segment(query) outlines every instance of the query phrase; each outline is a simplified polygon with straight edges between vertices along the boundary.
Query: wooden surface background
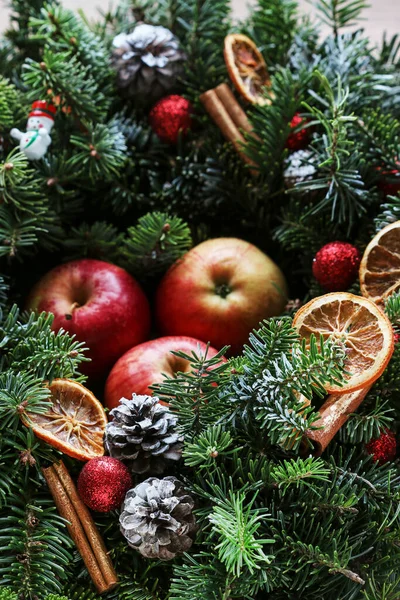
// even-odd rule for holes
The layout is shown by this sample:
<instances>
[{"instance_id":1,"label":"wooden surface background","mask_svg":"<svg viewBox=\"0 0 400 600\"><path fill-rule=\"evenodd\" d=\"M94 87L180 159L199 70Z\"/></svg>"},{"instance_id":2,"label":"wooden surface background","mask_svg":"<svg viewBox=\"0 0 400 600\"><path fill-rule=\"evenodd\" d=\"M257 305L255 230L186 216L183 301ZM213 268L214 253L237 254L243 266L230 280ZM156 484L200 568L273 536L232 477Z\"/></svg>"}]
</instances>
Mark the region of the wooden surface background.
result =
<instances>
[{"instance_id":1,"label":"wooden surface background","mask_svg":"<svg viewBox=\"0 0 400 600\"><path fill-rule=\"evenodd\" d=\"M384 29L390 34L400 32L400 0L370 0L371 7L365 11L365 26L371 38L375 42L380 42ZM108 7L111 0L64 0L64 5L75 9L79 8L83 8L88 15L94 16L96 11L96 7ZM243 0L233 0L234 14L239 17L244 16L251 1ZM7 25L8 21L8 15L7 0L0 0L0 30L4 29ZM299 0L299 4L302 11L313 14L315 12L311 3L306 0Z\"/></svg>"}]
</instances>

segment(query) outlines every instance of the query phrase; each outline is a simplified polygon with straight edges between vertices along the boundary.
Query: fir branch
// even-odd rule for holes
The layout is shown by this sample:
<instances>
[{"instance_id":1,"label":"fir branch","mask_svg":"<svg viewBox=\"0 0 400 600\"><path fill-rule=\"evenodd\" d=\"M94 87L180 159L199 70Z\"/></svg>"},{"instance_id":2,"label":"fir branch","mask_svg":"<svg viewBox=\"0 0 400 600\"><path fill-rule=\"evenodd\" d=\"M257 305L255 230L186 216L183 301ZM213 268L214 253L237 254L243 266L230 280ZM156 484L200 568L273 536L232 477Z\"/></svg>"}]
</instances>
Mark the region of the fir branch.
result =
<instances>
[{"instance_id":1,"label":"fir branch","mask_svg":"<svg viewBox=\"0 0 400 600\"><path fill-rule=\"evenodd\" d=\"M400 330L400 291L396 291L390 296L385 300L385 312L387 316L396 330Z\"/></svg>"},{"instance_id":2,"label":"fir branch","mask_svg":"<svg viewBox=\"0 0 400 600\"><path fill-rule=\"evenodd\" d=\"M70 111L82 120L96 122L102 120L106 114L110 101L104 95L95 79L91 74L89 66L82 65L76 56L72 56L70 51L54 52L49 48L45 46L40 63L29 58L24 65L24 70L22 75L23 81L29 90L28 94L33 100L39 97L49 97L49 90L51 90L51 95L49 99L56 98L60 108L65 107L66 111ZM66 70L65 64L69 64Z\"/></svg>"},{"instance_id":3,"label":"fir branch","mask_svg":"<svg viewBox=\"0 0 400 600\"><path fill-rule=\"evenodd\" d=\"M388 202L381 204L379 213L374 219L376 233L382 229L388 225L400 220L400 197L390 196L390 194L387 198Z\"/></svg>"},{"instance_id":4,"label":"fir branch","mask_svg":"<svg viewBox=\"0 0 400 600\"><path fill-rule=\"evenodd\" d=\"M240 451L240 448L235 448L228 451L228 448L232 446L233 440L231 434L223 429L222 425L217 425L207 428L203 433L198 436L194 437L192 441L185 444L182 455L186 464L190 467L197 467L201 469L211 469L217 462L226 457Z\"/></svg>"},{"instance_id":5,"label":"fir branch","mask_svg":"<svg viewBox=\"0 0 400 600\"><path fill-rule=\"evenodd\" d=\"M250 17L248 26L251 36L263 54L269 68L276 69L278 65L285 66L288 61L289 53L292 43L297 31L298 5L295 0L259 0Z\"/></svg>"},{"instance_id":6,"label":"fir branch","mask_svg":"<svg viewBox=\"0 0 400 600\"><path fill-rule=\"evenodd\" d=\"M378 438L382 432L389 428L393 421L394 414L387 401L383 402L378 396L375 400L375 406L371 406L371 402L368 402L368 410L364 404L359 412L350 415L348 420L339 433L339 439L344 442L353 444L362 443L367 443L372 439Z\"/></svg>"},{"instance_id":7,"label":"fir branch","mask_svg":"<svg viewBox=\"0 0 400 600\"><path fill-rule=\"evenodd\" d=\"M209 426L217 422L221 412L226 410L223 400L219 402L215 392L216 388L221 387L221 395L224 396L223 384L227 381L229 368L229 364L220 362L227 348L222 348L214 357L208 358L208 346L204 353L192 351L191 355L181 352L171 352L176 356L189 362L191 369L184 373L177 372L172 379L168 377L162 383L151 386L153 393L161 399L169 403L171 410L178 414L178 429L185 435L185 439L189 441L197 434L201 433ZM228 389L224 392L228 395Z\"/></svg>"},{"instance_id":8,"label":"fir branch","mask_svg":"<svg viewBox=\"0 0 400 600\"><path fill-rule=\"evenodd\" d=\"M320 83L324 97L310 91L315 101L322 105L322 110L316 106L305 105L311 114L326 131L313 146L319 166L315 176L311 176L305 181L296 186L295 191L299 193L309 193L313 192L321 195L321 199L313 206L309 213L314 216L324 211L330 218L331 222L336 222L340 224L347 224L347 231L350 231L356 218L360 218L365 213L367 205L371 202L371 195L366 188L361 176L360 167L360 157L354 149L354 143L348 139L348 125L356 120L354 116L346 114L346 107L348 95L348 90L343 88L339 78L336 90L333 89L324 75L317 73L316 75Z\"/></svg>"},{"instance_id":9,"label":"fir branch","mask_svg":"<svg viewBox=\"0 0 400 600\"><path fill-rule=\"evenodd\" d=\"M369 6L366 0L317 0L315 4L319 12L321 21L333 29L334 36L337 36L340 28L354 26L360 16L361 12Z\"/></svg>"},{"instance_id":10,"label":"fir branch","mask_svg":"<svg viewBox=\"0 0 400 600\"><path fill-rule=\"evenodd\" d=\"M42 380L34 377L33 375L24 373L23 375L9 371L5 371L0 374L0 428L3 430L15 430L19 424L21 416L27 418L29 414L42 414L46 412L50 404L48 400L50 394L48 389L44 387Z\"/></svg>"},{"instance_id":11,"label":"fir branch","mask_svg":"<svg viewBox=\"0 0 400 600\"><path fill-rule=\"evenodd\" d=\"M112 120L106 124L99 123L93 124L87 124L87 133L71 135L70 142L80 150L71 158L71 164L77 167L86 169L92 182L100 179L109 181L118 176L127 159L126 152L126 144L125 139L118 126L118 121Z\"/></svg>"},{"instance_id":12,"label":"fir branch","mask_svg":"<svg viewBox=\"0 0 400 600\"><path fill-rule=\"evenodd\" d=\"M105 261L113 262L117 262L121 254L121 248L123 241L123 234L119 232L117 228L109 223L96 221L92 224L85 223L81 223L78 227L74 227L69 230L66 238L63 243L67 253L66 257L70 260L78 258L92 258Z\"/></svg>"},{"instance_id":13,"label":"fir branch","mask_svg":"<svg viewBox=\"0 0 400 600\"><path fill-rule=\"evenodd\" d=\"M242 492L236 492L231 491L228 498L224 501L219 501L209 517L212 527L212 532L218 536L218 542L215 549L221 562L226 566L228 572L239 578L243 570L248 569L251 574L256 570L264 568L271 563L273 557L264 554L264 545L274 543L274 539L259 538L257 534L261 524L260 521L268 516L265 509L252 510L256 495L250 501L246 500L246 495Z\"/></svg>"},{"instance_id":14,"label":"fir branch","mask_svg":"<svg viewBox=\"0 0 400 600\"><path fill-rule=\"evenodd\" d=\"M283 461L283 463L275 466L271 472L271 480L278 488L282 488L284 493L290 486L295 486L297 489L303 486L312 486L312 480L329 481L329 477L330 471L322 460L318 458L310 457L306 459L293 459L289 461Z\"/></svg>"},{"instance_id":15,"label":"fir branch","mask_svg":"<svg viewBox=\"0 0 400 600\"><path fill-rule=\"evenodd\" d=\"M44 590L48 592L61 592L61 582L68 577L68 566L72 558L68 550L72 543L69 537L64 532L65 525L60 517L55 514L52 500L32 498L26 495L23 490L16 487L12 497L12 501L7 508L0 513L0 574L3 586L8 586L27 600L33 600L36 596L41 596Z\"/></svg>"},{"instance_id":16,"label":"fir branch","mask_svg":"<svg viewBox=\"0 0 400 600\"><path fill-rule=\"evenodd\" d=\"M190 230L187 224L181 218L158 212L153 212L140 218L137 225L129 228L122 250L122 255L124 259L124 265L126 269L139 277L155 275L166 271L168 267L190 249L192 242Z\"/></svg>"}]
</instances>

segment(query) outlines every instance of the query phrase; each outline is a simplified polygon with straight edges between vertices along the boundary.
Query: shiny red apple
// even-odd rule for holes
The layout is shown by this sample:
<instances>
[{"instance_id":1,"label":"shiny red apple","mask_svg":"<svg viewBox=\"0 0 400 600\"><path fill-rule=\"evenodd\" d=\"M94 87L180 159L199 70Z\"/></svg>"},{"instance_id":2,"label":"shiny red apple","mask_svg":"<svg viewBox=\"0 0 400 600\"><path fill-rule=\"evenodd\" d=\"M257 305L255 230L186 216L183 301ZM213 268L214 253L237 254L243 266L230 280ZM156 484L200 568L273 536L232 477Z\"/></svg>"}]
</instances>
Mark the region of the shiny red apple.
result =
<instances>
[{"instance_id":1,"label":"shiny red apple","mask_svg":"<svg viewBox=\"0 0 400 600\"><path fill-rule=\"evenodd\" d=\"M53 330L58 331L61 327L72 334L76 334L77 339L86 343L90 350L87 354L93 361L89 363L82 363L82 371L93 377L105 376L108 370L123 353L133 346L146 340L150 327L150 311L148 302L141 288L131 275L118 266L98 260L84 259L74 261L58 266L46 274L32 289L27 302L27 308L37 312L46 311L54 314Z\"/></svg>"},{"instance_id":2,"label":"shiny red apple","mask_svg":"<svg viewBox=\"0 0 400 600\"><path fill-rule=\"evenodd\" d=\"M108 377L105 388L104 400L107 407L111 409L118 405L119 401L122 397L130 399L133 393L153 395L149 386L155 383L159 383L165 380L164 375L172 376L179 371L184 372L190 371L190 363L185 359L178 357L171 353L180 351L190 355L194 351L197 355L206 353L206 344L196 339L188 337L176 337L170 336L148 341L133 348L124 354L115 364ZM209 346L206 358L212 358L217 354L217 350Z\"/></svg>"},{"instance_id":3,"label":"shiny red apple","mask_svg":"<svg viewBox=\"0 0 400 600\"><path fill-rule=\"evenodd\" d=\"M278 315L282 312L287 301L287 286L284 276L278 266L266 255L253 245L243 240L232 238L219 238L206 241L191 250L173 265L165 275L158 289L156 299L156 311L160 332L166 335L188 335L210 342L216 349L230 344L232 354L237 353L248 339L250 333L263 319Z\"/></svg>"}]
</instances>

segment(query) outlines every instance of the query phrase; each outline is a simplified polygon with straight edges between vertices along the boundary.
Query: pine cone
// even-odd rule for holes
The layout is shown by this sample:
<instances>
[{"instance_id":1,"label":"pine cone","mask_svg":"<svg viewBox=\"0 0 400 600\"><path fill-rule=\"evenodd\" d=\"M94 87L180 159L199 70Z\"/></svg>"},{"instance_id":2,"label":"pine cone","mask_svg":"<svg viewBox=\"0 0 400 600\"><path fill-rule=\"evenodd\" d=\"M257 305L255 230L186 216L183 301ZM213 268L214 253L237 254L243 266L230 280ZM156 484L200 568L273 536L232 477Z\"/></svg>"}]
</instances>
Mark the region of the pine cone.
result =
<instances>
[{"instance_id":1,"label":"pine cone","mask_svg":"<svg viewBox=\"0 0 400 600\"><path fill-rule=\"evenodd\" d=\"M118 407L111 410L110 414L113 420L107 424L105 435L105 447L109 454L125 463L133 473L144 473L149 471L154 474L159 474L163 472L167 464L167 460L180 460L183 438L176 431L177 417L170 412L168 408L160 404L158 398L149 396L133 394L132 400L122 398Z\"/></svg>"},{"instance_id":2,"label":"pine cone","mask_svg":"<svg viewBox=\"0 0 400 600\"><path fill-rule=\"evenodd\" d=\"M160 26L153 26L146 24L138 24L130 34L121 33L113 39L112 65L117 70L117 83L126 96L133 98L139 102L153 103L162 97L171 93L176 86L178 78L183 72L183 63L185 56L179 45L179 41L167 28Z\"/></svg>"},{"instance_id":3,"label":"pine cone","mask_svg":"<svg viewBox=\"0 0 400 600\"><path fill-rule=\"evenodd\" d=\"M120 519L120 528L129 545L148 558L158 558L162 560L169 560L189 549L192 543L196 529L195 519L192 510L194 506L193 498L186 493L181 482L174 477L166 477L162 479L150 478L141 483L127 493L122 508Z\"/></svg>"}]
</instances>

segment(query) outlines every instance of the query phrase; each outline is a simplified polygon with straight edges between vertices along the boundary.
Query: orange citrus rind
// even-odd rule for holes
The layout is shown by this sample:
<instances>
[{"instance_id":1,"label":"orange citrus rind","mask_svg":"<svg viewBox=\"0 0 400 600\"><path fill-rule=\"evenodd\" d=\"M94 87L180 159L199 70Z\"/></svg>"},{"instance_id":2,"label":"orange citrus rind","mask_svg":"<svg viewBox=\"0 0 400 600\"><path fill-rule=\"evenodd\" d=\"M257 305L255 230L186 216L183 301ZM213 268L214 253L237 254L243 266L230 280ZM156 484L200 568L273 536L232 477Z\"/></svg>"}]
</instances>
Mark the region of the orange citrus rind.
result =
<instances>
[{"instance_id":1,"label":"orange citrus rind","mask_svg":"<svg viewBox=\"0 0 400 600\"><path fill-rule=\"evenodd\" d=\"M313 299L298 311L293 321L293 326L298 330L300 337L309 340L313 333L318 344L321 334L325 340L332 339L343 344L345 348L346 356L344 363L344 369L347 373L343 385L331 385L326 388L327 393L347 393L361 389L371 384L381 376L391 358L394 348L394 337L392 325L384 313L373 302L363 297L344 292L335 292Z\"/></svg>"},{"instance_id":2,"label":"orange citrus rind","mask_svg":"<svg viewBox=\"0 0 400 600\"><path fill-rule=\"evenodd\" d=\"M366 249L360 264L359 275L361 292L363 296L368 298L377 304L383 306L385 300L393 293L400 290L400 221L396 221L379 231L369 244Z\"/></svg>"},{"instance_id":3,"label":"orange citrus rind","mask_svg":"<svg viewBox=\"0 0 400 600\"><path fill-rule=\"evenodd\" d=\"M247 36L240 34L230 34L225 38L224 47L224 56L229 76L239 93L247 100L253 104L257 104L263 106L271 103L270 99L265 97L265 90L270 87L271 83L266 64L262 55L252 40Z\"/></svg>"},{"instance_id":4,"label":"orange citrus rind","mask_svg":"<svg viewBox=\"0 0 400 600\"><path fill-rule=\"evenodd\" d=\"M104 454L103 440L107 419L103 406L95 397L92 392L76 381L65 379L54 379L48 387L51 393L49 399L52 406L43 414L30 413L22 416L23 423L32 429L36 436L67 455L82 461L86 461Z\"/></svg>"}]
</instances>

